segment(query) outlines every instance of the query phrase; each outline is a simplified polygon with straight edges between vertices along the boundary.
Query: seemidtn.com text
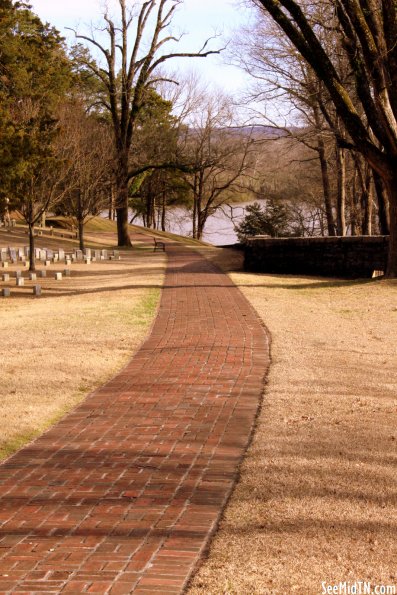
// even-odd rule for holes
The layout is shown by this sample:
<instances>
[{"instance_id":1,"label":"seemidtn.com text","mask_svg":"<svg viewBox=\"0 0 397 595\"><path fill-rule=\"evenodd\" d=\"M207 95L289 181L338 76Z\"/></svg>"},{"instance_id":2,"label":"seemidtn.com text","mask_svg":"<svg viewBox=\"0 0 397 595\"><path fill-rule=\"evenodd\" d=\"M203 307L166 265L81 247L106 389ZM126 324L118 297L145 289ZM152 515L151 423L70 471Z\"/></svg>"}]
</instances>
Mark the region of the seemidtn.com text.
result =
<instances>
[{"instance_id":1,"label":"seemidtn.com text","mask_svg":"<svg viewBox=\"0 0 397 595\"><path fill-rule=\"evenodd\" d=\"M324 581L321 583L322 589L322 595L397 595L397 590L396 585L373 585L371 582L363 581L348 582L346 581L331 585Z\"/></svg>"}]
</instances>

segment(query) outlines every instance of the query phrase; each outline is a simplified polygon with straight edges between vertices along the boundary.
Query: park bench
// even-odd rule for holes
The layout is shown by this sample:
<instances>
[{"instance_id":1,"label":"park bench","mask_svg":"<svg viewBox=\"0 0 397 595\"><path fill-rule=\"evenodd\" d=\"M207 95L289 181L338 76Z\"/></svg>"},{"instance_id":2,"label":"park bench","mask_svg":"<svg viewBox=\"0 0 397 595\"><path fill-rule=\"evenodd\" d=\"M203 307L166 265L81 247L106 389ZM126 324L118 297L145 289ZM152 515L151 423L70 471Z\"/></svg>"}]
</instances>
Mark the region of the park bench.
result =
<instances>
[{"instance_id":1,"label":"park bench","mask_svg":"<svg viewBox=\"0 0 397 595\"><path fill-rule=\"evenodd\" d=\"M164 252L165 250L165 242L159 240L154 237L153 236L154 246L154 251L158 250L156 249L162 249Z\"/></svg>"}]
</instances>

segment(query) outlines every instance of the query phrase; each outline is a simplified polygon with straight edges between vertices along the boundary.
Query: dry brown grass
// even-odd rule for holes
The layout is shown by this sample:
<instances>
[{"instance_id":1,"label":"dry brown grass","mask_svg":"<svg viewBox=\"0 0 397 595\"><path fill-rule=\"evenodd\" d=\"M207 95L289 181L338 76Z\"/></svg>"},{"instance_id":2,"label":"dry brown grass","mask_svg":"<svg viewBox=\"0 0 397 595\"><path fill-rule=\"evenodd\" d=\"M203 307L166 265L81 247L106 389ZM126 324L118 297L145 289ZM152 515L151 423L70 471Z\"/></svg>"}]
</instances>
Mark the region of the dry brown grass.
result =
<instances>
[{"instance_id":1,"label":"dry brown grass","mask_svg":"<svg viewBox=\"0 0 397 595\"><path fill-rule=\"evenodd\" d=\"M241 477L211 548L209 557L194 579L188 594L319 594L323 592L322 581L332 585L345 581L366 580L378 585L397 585L396 559L397 499L396 487L397 439L397 286L395 281L356 282L237 273L230 276L254 306L272 333L272 363L262 410L252 445L241 470Z\"/></svg>"},{"instance_id":2,"label":"dry brown grass","mask_svg":"<svg viewBox=\"0 0 397 595\"><path fill-rule=\"evenodd\" d=\"M11 283L12 297L8 299L0 298L0 323L2 362L0 393L2 421L0 432L0 456L6 456L43 430L79 402L92 390L114 375L131 357L144 338L155 315L162 285L166 259L162 252L141 251L124 251L122 260L93 263L89 266L82 264L71 264L72 276L59 282L54 280L54 272L63 270L66 266L57 264L47 268L47 279L39 279L35 282L26 281L27 288L14 288ZM31 285L41 283L44 297L34 298L31 294ZM20 268L13 265L6 272ZM0 286L10 286L10 283L0 282Z\"/></svg>"}]
</instances>

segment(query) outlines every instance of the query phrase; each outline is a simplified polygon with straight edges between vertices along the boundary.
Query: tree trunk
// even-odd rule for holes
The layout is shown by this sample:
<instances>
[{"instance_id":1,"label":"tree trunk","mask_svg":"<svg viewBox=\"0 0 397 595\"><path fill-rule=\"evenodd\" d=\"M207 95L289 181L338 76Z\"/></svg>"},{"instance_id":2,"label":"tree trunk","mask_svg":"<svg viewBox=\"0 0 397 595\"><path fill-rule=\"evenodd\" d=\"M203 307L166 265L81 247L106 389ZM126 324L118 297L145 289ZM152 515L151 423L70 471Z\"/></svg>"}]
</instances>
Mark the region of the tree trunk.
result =
<instances>
[{"instance_id":1,"label":"tree trunk","mask_svg":"<svg viewBox=\"0 0 397 595\"><path fill-rule=\"evenodd\" d=\"M116 207L117 221L118 246L122 247L127 246L131 246L128 227L128 179L126 175L125 178L118 180L117 197L117 209Z\"/></svg>"},{"instance_id":2,"label":"tree trunk","mask_svg":"<svg viewBox=\"0 0 397 595\"><path fill-rule=\"evenodd\" d=\"M35 247L34 228L34 224L30 223L28 223L29 231L29 270L30 272L34 272L36 271L35 264Z\"/></svg>"},{"instance_id":3,"label":"tree trunk","mask_svg":"<svg viewBox=\"0 0 397 595\"><path fill-rule=\"evenodd\" d=\"M129 236L128 223L128 207L122 207L116 209L117 217L117 223L118 245L120 247L127 247L131 246L131 241Z\"/></svg>"},{"instance_id":4,"label":"tree trunk","mask_svg":"<svg viewBox=\"0 0 397 595\"><path fill-rule=\"evenodd\" d=\"M346 203L346 167L345 150L337 146L336 151L337 180L337 232L338 236L346 236L346 219L345 215Z\"/></svg>"},{"instance_id":5,"label":"tree trunk","mask_svg":"<svg viewBox=\"0 0 397 595\"><path fill-rule=\"evenodd\" d=\"M389 206L385 188L382 180L378 173L373 169L373 175L378 205L378 210L379 230L382 235L387 235L390 233Z\"/></svg>"},{"instance_id":6,"label":"tree trunk","mask_svg":"<svg viewBox=\"0 0 397 595\"><path fill-rule=\"evenodd\" d=\"M199 215L199 218L197 226L196 239L201 240L203 235L204 227L205 223L202 219L201 212Z\"/></svg>"},{"instance_id":7,"label":"tree trunk","mask_svg":"<svg viewBox=\"0 0 397 595\"><path fill-rule=\"evenodd\" d=\"M109 212L108 214L109 220L113 221L115 218L115 207L114 209L115 201L115 191L114 184L112 184L111 187L110 197L109 204Z\"/></svg>"},{"instance_id":8,"label":"tree trunk","mask_svg":"<svg viewBox=\"0 0 397 595\"><path fill-rule=\"evenodd\" d=\"M336 236L336 229L332 206L331 194L327 160L326 158L324 142L320 135L318 138L318 153L320 162L322 179L325 210L327 222L328 234L330 236Z\"/></svg>"},{"instance_id":9,"label":"tree trunk","mask_svg":"<svg viewBox=\"0 0 397 595\"><path fill-rule=\"evenodd\" d=\"M198 181L197 172L194 176L193 198L193 209L192 230L192 236L195 240L197 233L197 195Z\"/></svg>"},{"instance_id":10,"label":"tree trunk","mask_svg":"<svg viewBox=\"0 0 397 595\"><path fill-rule=\"evenodd\" d=\"M118 246L123 247L131 247L131 242L128 227L128 215L129 199L128 192L129 188L128 171L128 151L124 151L120 153L118 164L118 170L116 182L116 202L117 224Z\"/></svg>"},{"instance_id":11,"label":"tree trunk","mask_svg":"<svg viewBox=\"0 0 397 595\"><path fill-rule=\"evenodd\" d=\"M79 243L79 247L82 252L85 248L84 239L84 219L79 219L78 222Z\"/></svg>"},{"instance_id":12,"label":"tree trunk","mask_svg":"<svg viewBox=\"0 0 397 595\"><path fill-rule=\"evenodd\" d=\"M357 195L357 165L355 165L354 170L353 177L352 186L351 203L350 214L351 236L357 236L359 232L359 226L358 217L359 205Z\"/></svg>"},{"instance_id":13,"label":"tree trunk","mask_svg":"<svg viewBox=\"0 0 397 595\"><path fill-rule=\"evenodd\" d=\"M397 278L397 174L395 173L388 181L384 181L388 196L390 208L390 234L388 259L388 263L386 273L386 277L391 278Z\"/></svg>"},{"instance_id":14,"label":"tree trunk","mask_svg":"<svg viewBox=\"0 0 397 595\"><path fill-rule=\"evenodd\" d=\"M362 232L363 235L372 235L372 212L373 208L372 185L371 170L369 165L367 163L366 170L365 182L362 194L362 201L361 199L363 217Z\"/></svg>"},{"instance_id":15,"label":"tree trunk","mask_svg":"<svg viewBox=\"0 0 397 595\"><path fill-rule=\"evenodd\" d=\"M161 221L161 229L164 233L166 230L166 193L167 192L163 191L162 196L162 202Z\"/></svg>"},{"instance_id":16,"label":"tree trunk","mask_svg":"<svg viewBox=\"0 0 397 595\"><path fill-rule=\"evenodd\" d=\"M77 216L78 230L79 244L80 250L84 251L84 219L82 203L81 196L81 190L79 189L77 193Z\"/></svg>"}]
</instances>

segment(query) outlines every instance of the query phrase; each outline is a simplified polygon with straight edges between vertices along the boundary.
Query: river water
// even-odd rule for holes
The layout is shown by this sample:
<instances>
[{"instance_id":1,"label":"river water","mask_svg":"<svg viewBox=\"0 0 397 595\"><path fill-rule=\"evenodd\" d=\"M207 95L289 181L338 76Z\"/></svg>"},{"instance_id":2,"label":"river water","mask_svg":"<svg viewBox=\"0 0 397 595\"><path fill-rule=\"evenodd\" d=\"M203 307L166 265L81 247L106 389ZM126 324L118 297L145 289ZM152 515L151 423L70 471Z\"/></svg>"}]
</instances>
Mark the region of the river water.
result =
<instances>
[{"instance_id":1,"label":"river water","mask_svg":"<svg viewBox=\"0 0 397 595\"><path fill-rule=\"evenodd\" d=\"M240 222L244 216L246 206L253 203L249 202L233 205L232 208L226 206L208 218L204 231L203 240L214 245L230 245L236 243L238 240L234 229L234 225ZM191 213L181 208L175 208L168 211L166 225L166 230L179 235L192 236L192 218ZM142 220L137 219L133 222L138 225L142 225Z\"/></svg>"}]
</instances>

